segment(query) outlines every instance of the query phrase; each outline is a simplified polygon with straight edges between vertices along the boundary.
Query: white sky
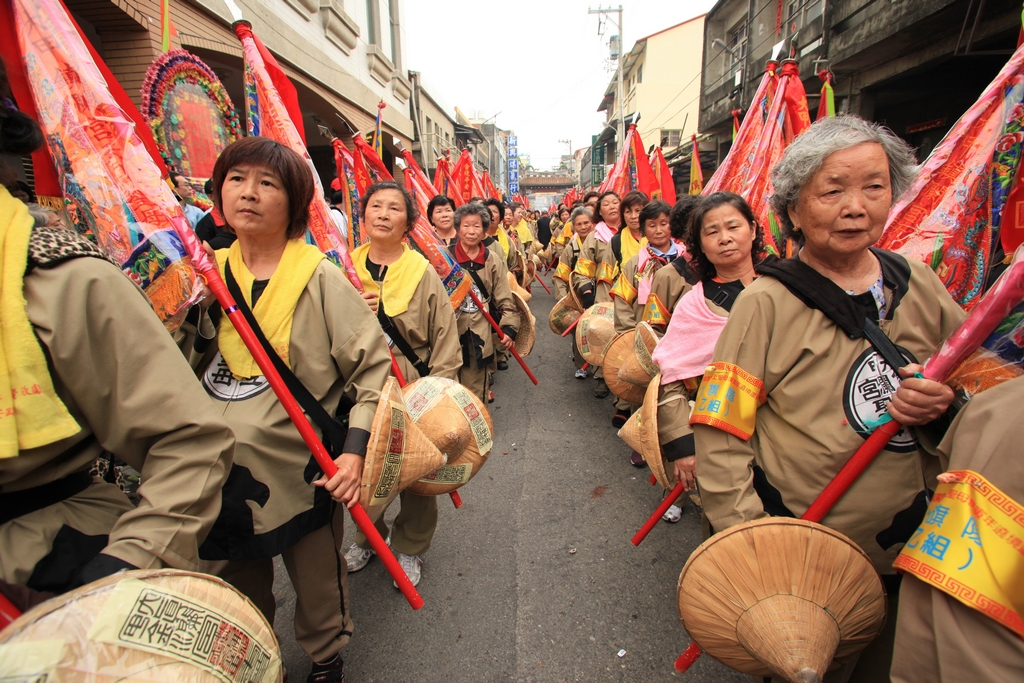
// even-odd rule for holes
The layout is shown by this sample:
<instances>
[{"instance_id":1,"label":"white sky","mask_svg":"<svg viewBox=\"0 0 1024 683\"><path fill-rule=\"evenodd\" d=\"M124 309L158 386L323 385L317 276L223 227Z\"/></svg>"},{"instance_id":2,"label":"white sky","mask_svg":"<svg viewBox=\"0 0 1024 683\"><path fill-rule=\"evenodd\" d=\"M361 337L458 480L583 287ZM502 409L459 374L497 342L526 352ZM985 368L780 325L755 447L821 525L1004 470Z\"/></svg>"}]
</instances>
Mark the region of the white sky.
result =
<instances>
[{"instance_id":1,"label":"white sky","mask_svg":"<svg viewBox=\"0 0 1024 683\"><path fill-rule=\"evenodd\" d=\"M520 154L529 154L533 167L543 170L557 165L560 155L569 153L569 146L558 141L572 139L572 151L590 144L591 136L601 131L605 115L596 111L615 69L608 59L608 37L618 32L610 20L603 37L597 36L598 16L587 14L588 7L596 9L601 3L579 0L401 0L406 68L422 72L426 89L445 106L457 106L466 116L496 117L497 126L517 133ZM631 49L636 40L709 11L716 0L623 0L624 50ZM618 8L620 0L604 3Z\"/></svg>"}]
</instances>

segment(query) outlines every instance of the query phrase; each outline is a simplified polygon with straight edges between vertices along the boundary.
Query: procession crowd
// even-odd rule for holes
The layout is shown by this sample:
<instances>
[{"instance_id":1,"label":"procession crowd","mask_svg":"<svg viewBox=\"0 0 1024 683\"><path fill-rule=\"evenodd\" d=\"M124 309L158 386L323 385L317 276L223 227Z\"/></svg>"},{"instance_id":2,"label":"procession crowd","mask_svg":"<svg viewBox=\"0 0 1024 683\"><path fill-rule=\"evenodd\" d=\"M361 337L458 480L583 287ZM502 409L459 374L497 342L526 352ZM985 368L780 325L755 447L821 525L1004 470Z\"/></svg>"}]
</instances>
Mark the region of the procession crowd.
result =
<instances>
[{"instance_id":1,"label":"procession crowd","mask_svg":"<svg viewBox=\"0 0 1024 683\"><path fill-rule=\"evenodd\" d=\"M124 569L191 568L223 578L249 598L274 623L274 558L281 555L296 595L295 638L313 663L310 682L345 681L341 651L354 633L346 575L364 568L376 554L364 534L344 540L344 508L358 502L379 405L389 402L389 376L408 384L429 376L460 383L484 411L516 356L528 353L537 330L527 301L550 272L557 302L548 322L556 332L578 327L566 342L566 373L594 384L594 397L616 396L610 422L622 434L632 467L649 467L673 498L662 519L677 523L692 500L706 537L764 517L801 517L875 426L891 419L903 427L820 523L848 537L881 578L890 619L866 649L837 663L825 681L1009 681L1024 668L1024 642L1001 623L892 566L905 546L932 555L969 547L967 529L922 537L922 524L943 471L975 471L1018 502L1024 501L1021 422L1014 418L1024 379L1012 379L960 405L950 386L924 377L922 364L961 323L965 315L927 265L875 247L890 208L914 177L916 160L908 145L883 127L849 116L819 121L791 144L772 173L772 207L792 252L768 254L761 225L743 197L725 192L683 197L674 206L640 193L594 192L544 213L495 199L472 198L460 207L443 195L429 201L426 220L470 281L472 293L455 308L430 261L408 244L420 211L405 186L374 182L357 206L365 242L350 253L361 290L305 238L316 186L306 159L270 138L244 137L221 152L209 183L215 211L188 211L187 189L179 187L184 212L285 380L310 396L309 413L339 472L325 477L235 326L211 294L195 305L171 336L142 294L93 242L64 227L56 214L0 191L1 396L12 395L0 416L0 590L23 609ZM380 513L375 522L411 583L417 585L438 521L437 497L405 490L390 528ZM7 105L0 107L0 151L25 155L44 144L40 130L29 118ZM117 457L141 475L136 504L91 467Z\"/></svg>"}]
</instances>

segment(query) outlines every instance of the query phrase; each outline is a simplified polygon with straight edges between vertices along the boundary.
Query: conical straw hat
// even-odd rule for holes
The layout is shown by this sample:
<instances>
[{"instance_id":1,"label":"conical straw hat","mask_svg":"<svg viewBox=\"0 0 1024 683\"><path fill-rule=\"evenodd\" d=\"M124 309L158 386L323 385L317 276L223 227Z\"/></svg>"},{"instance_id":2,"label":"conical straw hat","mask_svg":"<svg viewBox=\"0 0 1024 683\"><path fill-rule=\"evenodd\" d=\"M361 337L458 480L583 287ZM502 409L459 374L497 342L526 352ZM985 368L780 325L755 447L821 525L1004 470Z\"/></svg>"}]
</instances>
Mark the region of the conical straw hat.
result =
<instances>
[{"instance_id":1,"label":"conical straw hat","mask_svg":"<svg viewBox=\"0 0 1024 683\"><path fill-rule=\"evenodd\" d=\"M644 388L622 380L619 375L620 369L625 360L633 354L635 330L630 330L617 336L609 343L605 353L603 366L606 383L610 391L618 397L633 404L640 404L644 397Z\"/></svg>"},{"instance_id":2,"label":"conical straw hat","mask_svg":"<svg viewBox=\"0 0 1024 683\"><path fill-rule=\"evenodd\" d=\"M523 283L524 288L530 284L534 278L534 273L528 266L528 261L524 256L522 252L517 252L518 263L522 273Z\"/></svg>"},{"instance_id":3,"label":"conical straw hat","mask_svg":"<svg viewBox=\"0 0 1024 683\"><path fill-rule=\"evenodd\" d=\"M517 292L513 292L512 297L516 305L520 318L519 326L515 341L515 347L517 352L522 356L528 356L533 349L536 337L536 320L524 298Z\"/></svg>"},{"instance_id":4,"label":"conical straw hat","mask_svg":"<svg viewBox=\"0 0 1024 683\"><path fill-rule=\"evenodd\" d=\"M575 339L581 354L587 362L594 366L599 366L603 365L605 350L615 336L614 321L614 307L611 301L593 305L583 314L575 330Z\"/></svg>"},{"instance_id":5,"label":"conical straw hat","mask_svg":"<svg viewBox=\"0 0 1024 683\"><path fill-rule=\"evenodd\" d=\"M571 288L570 287L569 293L564 297L556 302L549 314L549 327L556 335L561 335L567 330L569 326L579 318L583 311Z\"/></svg>"},{"instance_id":6,"label":"conical straw hat","mask_svg":"<svg viewBox=\"0 0 1024 683\"><path fill-rule=\"evenodd\" d=\"M676 482L671 467L665 460L662 453L658 431L658 408L661 396L661 376L659 372L649 383L645 393L639 413L641 417L643 428L640 435L641 447L640 452L650 467L651 471L661 486L667 490L673 488Z\"/></svg>"},{"instance_id":7,"label":"conical straw hat","mask_svg":"<svg viewBox=\"0 0 1024 683\"><path fill-rule=\"evenodd\" d=\"M704 542L690 557L679 576L677 595L679 611L688 634L709 654L730 668L756 676L780 676L789 681L818 682L833 663L844 665L870 643L882 629L886 613L885 592L880 579L864 552L842 534L817 523L789 518L773 517L735 525Z\"/></svg>"},{"instance_id":8,"label":"conical straw hat","mask_svg":"<svg viewBox=\"0 0 1024 683\"><path fill-rule=\"evenodd\" d=\"M163 569L120 572L47 601L29 610L0 633L0 645L4 650L0 664L5 680L51 680L72 683L158 682L217 683L243 679L260 683L277 683L284 679L279 645L271 626L257 608L240 592L217 577L191 572Z\"/></svg>"},{"instance_id":9,"label":"conical straw hat","mask_svg":"<svg viewBox=\"0 0 1024 683\"><path fill-rule=\"evenodd\" d=\"M618 430L618 436L635 452L640 453L642 448L641 439L640 435L643 428L641 412L637 411L628 418L623 426Z\"/></svg>"},{"instance_id":10,"label":"conical straw hat","mask_svg":"<svg viewBox=\"0 0 1024 683\"><path fill-rule=\"evenodd\" d=\"M618 370L618 379L641 387L646 388L650 381L659 370L658 366L652 361L652 354L658 341L656 334L648 323L642 322L636 326L636 334L633 338L633 344L632 353L625 358ZM606 371L606 382L608 372Z\"/></svg>"},{"instance_id":11,"label":"conical straw hat","mask_svg":"<svg viewBox=\"0 0 1024 683\"><path fill-rule=\"evenodd\" d=\"M428 439L436 446L447 459L447 464L411 484L407 489L418 495L441 495L458 489L476 475L486 461L492 449L493 422L486 408L481 400L456 381L444 378L428 376L416 380L402 389L407 409L407 414Z\"/></svg>"},{"instance_id":12,"label":"conical straw hat","mask_svg":"<svg viewBox=\"0 0 1024 683\"><path fill-rule=\"evenodd\" d=\"M514 275L510 272L508 275L509 284L510 288L513 293L519 293L525 301L529 302L532 297L532 294L519 285Z\"/></svg>"},{"instance_id":13,"label":"conical straw hat","mask_svg":"<svg viewBox=\"0 0 1024 683\"><path fill-rule=\"evenodd\" d=\"M365 459L360 488L360 502L371 519L376 520L399 493L416 481L445 465L445 457L408 415L402 393L395 378L389 377L382 391L374 419Z\"/></svg>"}]
</instances>

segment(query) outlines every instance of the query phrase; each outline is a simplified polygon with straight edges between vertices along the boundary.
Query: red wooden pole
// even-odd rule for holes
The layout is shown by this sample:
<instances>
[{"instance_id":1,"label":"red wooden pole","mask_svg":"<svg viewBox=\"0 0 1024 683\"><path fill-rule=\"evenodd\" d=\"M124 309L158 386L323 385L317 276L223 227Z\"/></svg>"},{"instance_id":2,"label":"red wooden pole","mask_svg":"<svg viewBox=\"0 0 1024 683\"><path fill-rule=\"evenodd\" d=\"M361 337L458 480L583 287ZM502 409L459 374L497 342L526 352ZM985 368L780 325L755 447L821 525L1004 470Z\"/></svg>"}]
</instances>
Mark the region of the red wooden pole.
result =
<instances>
[{"instance_id":1,"label":"red wooden pole","mask_svg":"<svg viewBox=\"0 0 1024 683\"><path fill-rule=\"evenodd\" d=\"M491 325L494 330L499 334L499 338L503 338L506 336L500 327L487 310L474 291L470 288L469 294L472 298ZM538 380L530 370L513 345L509 350L524 370L535 386L539 384Z\"/></svg>"},{"instance_id":2,"label":"red wooden pole","mask_svg":"<svg viewBox=\"0 0 1024 683\"><path fill-rule=\"evenodd\" d=\"M631 541L634 546L638 546L656 525L659 520L666 512L683 491L683 485L681 482L676 484L668 496L662 502L641 528L634 536Z\"/></svg>"},{"instance_id":3,"label":"red wooden pole","mask_svg":"<svg viewBox=\"0 0 1024 683\"><path fill-rule=\"evenodd\" d=\"M175 229L189 254L193 264L206 280L207 284L218 300L296 427L324 474L329 478L337 472L337 468L300 406L289 391L247 322L227 288L218 270L209 259L192 231L183 224L185 218L177 216L171 219ZM360 504L356 502L349 510L354 521L367 538L371 545L414 610L423 607L423 600Z\"/></svg>"},{"instance_id":4,"label":"red wooden pole","mask_svg":"<svg viewBox=\"0 0 1024 683\"><path fill-rule=\"evenodd\" d=\"M544 281L541 276L539 273L535 275L537 280L549 295L553 293L552 292L548 287Z\"/></svg>"},{"instance_id":5,"label":"red wooden pole","mask_svg":"<svg viewBox=\"0 0 1024 683\"><path fill-rule=\"evenodd\" d=\"M16 619L21 616L21 611L16 607L2 594L0 594L0 632Z\"/></svg>"},{"instance_id":6,"label":"red wooden pole","mask_svg":"<svg viewBox=\"0 0 1024 683\"><path fill-rule=\"evenodd\" d=\"M575 329L580 319L581 318L577 318L561 335L563 337L567 336L571 332Z\"/></svg>"}]
</instances>

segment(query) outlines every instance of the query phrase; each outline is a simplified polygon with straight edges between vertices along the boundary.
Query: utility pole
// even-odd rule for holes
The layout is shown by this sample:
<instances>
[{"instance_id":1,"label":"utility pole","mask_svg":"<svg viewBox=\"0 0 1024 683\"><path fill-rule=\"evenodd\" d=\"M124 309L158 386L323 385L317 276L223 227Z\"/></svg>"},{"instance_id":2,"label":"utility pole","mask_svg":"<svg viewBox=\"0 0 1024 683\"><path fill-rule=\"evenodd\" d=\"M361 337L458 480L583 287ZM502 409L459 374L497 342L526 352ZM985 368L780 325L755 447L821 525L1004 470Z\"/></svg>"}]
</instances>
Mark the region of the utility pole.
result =
<instances>
[{"instance_id":1,"label":"utility pole","mask_svg":"<svg viewBox=\"0 0 1024 683\"><path fill-rule=\"evenodd\" d=\"M588 8L588 14L598 14L607 19L609 14L617 13L618 47L617 72L617 90L616 99L618 103L617 154L624 142L625 129L624 120L624 96L623 75L624 55L623 10L620 4L617 9L612 7L606 8L600 7L596 10ZM599 24L599 35L600 33L600 22Z\"/></svg>"},{"instance_id":2,"label":"utility pole","mask_svg":"<svg viewBox=\"0 0 1024 683\"><path fill-rule=\"evenodd\" d=\"M572 143L571 139L559 139L559 144L568 144L569 154L569 160L567 166L570 175L572 175L574 171L573 164L574 166L574 161L572 155Z\"/></svg>"}]
</instances>

